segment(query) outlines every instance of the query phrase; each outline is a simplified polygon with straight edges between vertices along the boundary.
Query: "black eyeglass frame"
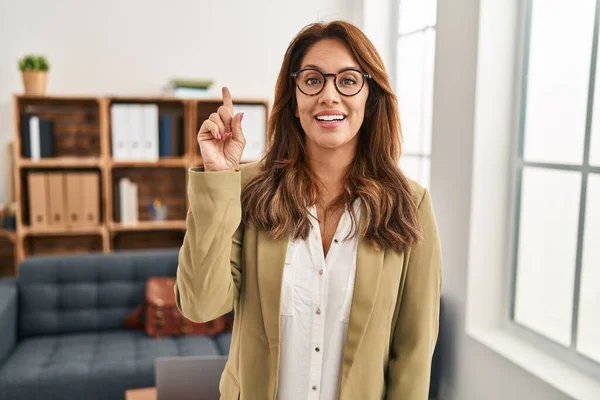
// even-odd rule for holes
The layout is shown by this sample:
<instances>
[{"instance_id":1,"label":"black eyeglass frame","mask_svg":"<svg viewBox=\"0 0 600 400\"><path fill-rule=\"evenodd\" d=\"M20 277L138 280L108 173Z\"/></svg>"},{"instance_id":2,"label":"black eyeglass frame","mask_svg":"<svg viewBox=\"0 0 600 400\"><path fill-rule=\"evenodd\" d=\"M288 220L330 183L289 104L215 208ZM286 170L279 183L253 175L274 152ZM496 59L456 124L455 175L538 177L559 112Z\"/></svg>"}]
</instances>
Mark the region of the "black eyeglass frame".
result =
<instances>
[{"instance_id":1,"label":"black eyeglass frame","mask_svg":"<svg viewBox=\"0 0 600 400\"><path fill-rule=\"evenodd\" d=\"M314 96L318 95L322 92L325 87L328 77L333 77L334 86L338 92L342 95L346 97L352 97L356 95L361 91L364 86L366 81L372 79L372 77L370 74L361 72L360 70L353 68L348 68L338 72L339 73L324 73L317 69L313 68L305 68L298 71L294 72L290 74L290 78L294 79L294 83L299 90L306 96ZM323 78L324 83L321 89L316 93L312 94L308 94L303 91L297 83L297 79L299 74L307 70L314 71L320 74ZM356 93L350 95L342 93L338 87L337 82L337 76L348 71L354 71L360 73L363 78L362 84Z\"/></svg>"}]
</instances>

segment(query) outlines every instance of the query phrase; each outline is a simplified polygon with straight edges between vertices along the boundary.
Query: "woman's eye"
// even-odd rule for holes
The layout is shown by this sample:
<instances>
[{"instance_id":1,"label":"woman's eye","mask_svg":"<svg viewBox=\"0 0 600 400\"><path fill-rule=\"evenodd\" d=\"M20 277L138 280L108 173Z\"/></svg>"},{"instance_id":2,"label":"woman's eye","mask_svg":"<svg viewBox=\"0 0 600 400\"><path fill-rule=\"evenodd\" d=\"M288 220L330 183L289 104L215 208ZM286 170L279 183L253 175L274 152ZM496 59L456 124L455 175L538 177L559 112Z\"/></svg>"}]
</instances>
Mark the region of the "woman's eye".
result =
<instances>
[{"instance_id":1,"label":"woman's eye","mask_svg":"<svg viewBox=\"0 0 600 400\"><path fill-rule=\"evenodd\" d=\"M342 81L343 85L350 86L357 84L355 83L357 82L352 79L345 79Z\"/></svg>"},{"instance_id":2,"label":"woman's eye","mask_svg":"<svg viewBox=\"0 0 600 400\"><path fill-rule=\"evenodd\" d=\"M310 85L318 85L320 83L319 79L315 78L308 78L306 81L307 84Z\"/></svg>"}]
</instances>

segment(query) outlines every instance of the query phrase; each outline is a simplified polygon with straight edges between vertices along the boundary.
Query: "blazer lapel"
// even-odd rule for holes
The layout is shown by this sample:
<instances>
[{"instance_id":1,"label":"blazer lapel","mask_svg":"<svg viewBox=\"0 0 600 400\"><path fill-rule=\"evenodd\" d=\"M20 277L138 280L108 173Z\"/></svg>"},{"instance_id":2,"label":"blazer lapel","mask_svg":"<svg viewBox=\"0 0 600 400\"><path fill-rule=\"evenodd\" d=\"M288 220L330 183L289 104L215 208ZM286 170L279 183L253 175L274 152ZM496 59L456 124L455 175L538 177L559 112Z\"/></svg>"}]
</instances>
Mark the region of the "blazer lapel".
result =
<instances>
[{"instance_id":1,"label":"blazer lapel","mask_svg":"<svg viewBox=\"0 0 600 400\"><path fill-rule=\"evenodd\" d=\"M340 379L340 390L344 384L355 360L355 356L363 338L373 310L379 287L382 271L385 251L374 249L364 238L360 237L357 252L356 276L349 322L346 341L344 347L342 369ZM366 212L364 206L361 208L360 229L366 222Z\"/></svg>"},{"instance_id":2,"label":"blazer lapel","mask_svg":"<svg viewBox=\"0 0 600 400\"><path fill-rule=\"evenodd\" d=\"M283 270L288 244L288 237L275 240L271 236L264 232L259 230L257 244L257 271L258 287L260 295L260 301L262 313L267 339L271 348L275 347L279 345L279 328L280 300L283 274Z\"/></svg>"}]
</instances>

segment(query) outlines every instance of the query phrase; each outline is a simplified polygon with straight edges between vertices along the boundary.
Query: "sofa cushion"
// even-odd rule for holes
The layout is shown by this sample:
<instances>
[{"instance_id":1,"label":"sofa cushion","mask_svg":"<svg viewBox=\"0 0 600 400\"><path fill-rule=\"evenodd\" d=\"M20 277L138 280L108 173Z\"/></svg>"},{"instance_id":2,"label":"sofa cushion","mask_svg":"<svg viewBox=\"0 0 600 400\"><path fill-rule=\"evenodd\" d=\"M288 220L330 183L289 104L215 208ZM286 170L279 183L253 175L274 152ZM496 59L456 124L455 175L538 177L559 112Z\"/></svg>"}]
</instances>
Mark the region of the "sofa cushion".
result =
<instances>
[{"instance_id":1,"label":"sofa cushion","mask_svg":"<svg viewBox=\"0 0 600 400\"><path fill-rule=\"evenodd\" d=\"M226 332L228 333L223 333L217 337L216 338L216 342L218 347L221 354L229 354L230 347L231 343L232 333L230 332Z\"/></svg>"},{"instance_id":2,"label":"sofa cushion","mask_svg":"<svg viewBox=\"0 0 600 400\"><path fill-rule=\"evenodd\" d=\"M200 355L216 355L221 354L216 340L206 336L196 335L155 339L149 337L142 331L106 331L93 333L68 334L29 338L20 342L8 360L0 369L0 399L108 399L123 399L125 390L132 388L154 386L154 358L165 356Z\"/></svg>"},{"instance_id":3,"label":"sofa cushion","mask_svg":"<svg viewBox=\"0 0 600 400\"><path fill-rule=\"evenodd\" d=\"M18 285L19 289L19 333L21 338L40 335L110 330L121 329L127 315L143 301L146 278L153 276L174 276L178 265L178 249L123 251L104 254L98 253L72 255L28 257L19 267Z\"/></svg>"}]
</instances>

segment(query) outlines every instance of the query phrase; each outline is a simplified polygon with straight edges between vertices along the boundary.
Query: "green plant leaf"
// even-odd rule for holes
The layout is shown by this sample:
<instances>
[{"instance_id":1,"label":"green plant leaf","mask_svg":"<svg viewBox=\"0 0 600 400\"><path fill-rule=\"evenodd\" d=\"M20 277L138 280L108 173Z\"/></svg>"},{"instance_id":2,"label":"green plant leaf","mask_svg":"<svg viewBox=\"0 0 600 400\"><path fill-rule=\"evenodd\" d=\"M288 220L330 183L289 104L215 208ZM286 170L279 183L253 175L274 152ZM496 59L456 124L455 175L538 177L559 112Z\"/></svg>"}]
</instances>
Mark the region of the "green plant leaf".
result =
<instances>
[{"instance_id":1,"label":"green plant leaf","mask_svg":"<svg viewBox=\"0 0 600 400\"><path fill-rule=\"evenodd\" d=\"M48 62L44 56L31 54L28 54L19 60L18 64L20 71L48 71L50 66Z\"/></svg>"}]
</instances>

